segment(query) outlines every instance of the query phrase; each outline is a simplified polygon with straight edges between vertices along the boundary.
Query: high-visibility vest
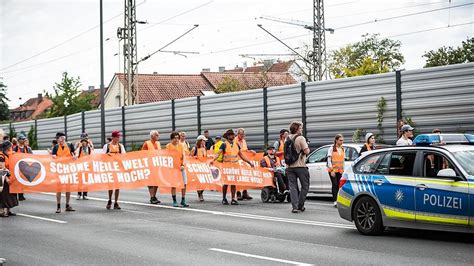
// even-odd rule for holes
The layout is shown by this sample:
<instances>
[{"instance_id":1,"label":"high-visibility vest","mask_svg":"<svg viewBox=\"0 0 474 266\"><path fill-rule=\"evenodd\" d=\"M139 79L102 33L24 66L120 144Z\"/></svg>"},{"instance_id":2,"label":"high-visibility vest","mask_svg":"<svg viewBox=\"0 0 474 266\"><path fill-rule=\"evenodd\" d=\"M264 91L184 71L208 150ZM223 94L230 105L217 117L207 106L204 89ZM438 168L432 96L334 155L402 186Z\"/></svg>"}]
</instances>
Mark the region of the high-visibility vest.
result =
<instances>
[{"instance_id":1,"label":"high-visibility vest","mask_svg":"<svg viewBox=\"0 0 474 266\"><path fill-rule=\"evenodd\" d=\"M203 148L197 148L196 146L196 154L197 158L207 158L207 151L205 147Z\"/></svg>"},{"instance_id":2,"label":"high-visibility vest","mask_svg":"<svg viewBox=\"0 0 474 266\"><path fill-rule=\"evenodd\" d=\"M189 155L190 153L190 146L188 142L186 141L182 142L179 143L182 145L183 150L185 154L185 155Z\"/></svg>"},{"instance_id":3,"label":"high-visibility vest","mask_svg":"<svg viewBox=\"0 0 474 266\"><path fill-rule=\"evenodd\" d=\"M214 154L219 154L220 148L223 143L224 143L222 140L217 142L214 145ZM223 160L223 156L222 154L216 159L218 162L222 162Z\"/></svg>"},{"instance_id":4,"label":"high-visibility vest","mask_svg":"<svg viewBox=\"0 0 474 266\"><path fill-rule=\"evenodd\" d=\"M84 149L85 147L81 145L79 148L78 158L79 156L79 158L84 156L89 155L92 153L92 147L89 145L86 146L87 150L87 152L85 152L86 150Z\"/></svg>"},{"instance_id":5,"label":"high-visibility vest","mask_svg":"<svg viewBox=\"0 0 474 266\"><path fill-rule=\"evenodd\" d=\"M72 157L71 151L69 145L69 143L64 143L64 145L57 144L58 146L56 156L59 157Z\"/></svg>"},{"instance_id":6,"label":"high-visibility vest","mask_svg":"<svg viewBox=\"0 0 474 266\"><path fill-rule=\"evenodd\" d=\"M183 148L184 148L182 144L180 143L176 144L178 145L173 145L172 143L168 143L166 146L166 149L169 150L174 150L179 152L180 156L180 165L183 165L184 160L183 155Z\"/></svg>"},{"instance_id":7,"label":"high-visibility vest","mask_svg":"<svg viewBox=\"0 0 474 266\"><path fill-rule=\"evenodd\" d=\"M225 152L223 158L223 162L229 162L234 163L238 162L239 146L235 141L233 145L232 146L230 142L226 140L225 143L226 147Z\"/></svg>"},{"instance_id":8,"label":"high-visibility vest","mask_svg":"<svg viewBox=\"0 0 474 266\"><path fill-rule=\"evenodd\" d=\"M271 164L271 160L269 156L265 156L264 159L266 163L267 167L268 168L272 168ZM279 157L275 157L276 161L276 162L275 166L281 166L281 161Z\"/></svg>"},{"instance_id":9,"label":"high-visibility vest","mask_svg":"<svg viewBox=\"0 0 474 266\"><path fill-rule=\"evenodd\" d=\"M247 146L246 141L245 139L239 140L237 136L234 140L234 144L238 144L240 147L241 151L248 151L248 150Z\"/></svg>"},{"instance_id":10,"label":"high-visibility vest","mask_svg":"<svg viewBox=\"0 0 474 266\"><path fill-rule=\"evenodd\" d=\"M161 145L159 141L155 141L154 143L150 140L149 140L145 142L145 144L147 148L147 150L161 150ZM156 148L155 146L156 144Z\"/></svg>"},{"instance_id":11,"label":"high-visibility vest","mask_svg":"<svg viewBox=\"0 0 474 266\"><path fill-rule=\"evenodd\" d=\"M0 157L3 157L5 161L5 168L7 168L8 170L9 166L9 155L2 152L0 152Z\"/></svg>"},{"instance_id":12,"label":"high-visibility vest","mask_svg":"<svg viewBox=\"0 0 474 266\"><path fill-rule=\"evenodd\" d=\"M342 151L341 155L338 151L334 151L333 150L331 159L332 164L332 168L331 171L334 172L339 173L343 173L344 169L345 152L343 148L341 146Z\"/></svg>"},{"instance_id":13,"label":"high-visibility vest","mask_svg":"<svg viewBox=\"0 0 474 266\"><path fill-rule=\"evenodd\" d=\"M16 149L12 149L16 152L19 153L28 153L28 146L24 145L23 147L23 151L22 151L20 146L19 145L14 148Z\"/></svg>"},{"instance_id":14,"label":"high-visibility vest","mask_svg":"<svg viewBox=\"0 0 474 266\"><path fill-rule=\"evenodd\" d=\"M110 143L109 143L107 147L108 153L111 154L120 154L122 153L121 148L122 150L120 143L116 144L118 145L114 145Z\"/></svg>"}]
</instances>

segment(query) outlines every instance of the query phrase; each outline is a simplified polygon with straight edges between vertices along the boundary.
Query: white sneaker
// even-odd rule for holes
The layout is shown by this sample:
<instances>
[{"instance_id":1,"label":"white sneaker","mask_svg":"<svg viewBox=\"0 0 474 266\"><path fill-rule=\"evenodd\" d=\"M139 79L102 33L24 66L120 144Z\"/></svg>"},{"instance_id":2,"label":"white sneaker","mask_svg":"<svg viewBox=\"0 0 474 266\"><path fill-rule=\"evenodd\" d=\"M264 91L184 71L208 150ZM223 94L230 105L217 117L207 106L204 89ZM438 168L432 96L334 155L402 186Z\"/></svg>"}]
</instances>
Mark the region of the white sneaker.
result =
<instances>
[{"instance_id":1,"label":"white sneaker","mask_svg":"<svg viewBox=\"0 0 474 266\"><path fill-rule=\"evenodd\" d=\"M337 202L335 202L337 201L333 202L333 205L336 209L337 207Z\"/></svg>"}]
</instances>

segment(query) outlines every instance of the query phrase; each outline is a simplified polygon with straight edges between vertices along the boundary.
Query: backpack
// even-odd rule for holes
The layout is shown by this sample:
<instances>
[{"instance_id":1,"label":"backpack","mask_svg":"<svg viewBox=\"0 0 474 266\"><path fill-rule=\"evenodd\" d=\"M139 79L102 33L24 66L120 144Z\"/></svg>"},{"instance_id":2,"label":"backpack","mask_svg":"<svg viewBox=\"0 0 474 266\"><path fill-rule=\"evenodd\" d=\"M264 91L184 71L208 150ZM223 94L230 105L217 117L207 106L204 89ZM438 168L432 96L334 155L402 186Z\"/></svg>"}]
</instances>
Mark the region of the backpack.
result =
<instances>
[{"instance_id":1,"label":"backpack","mask_svg":"<svg viewBox=\"0 0 474 266\"><path fill-rule=\"evenodd\" d=\"M295 141L298 136L299 138L299 134L292 139L289 136L286 140L284 144L284 155L285 163L288 165L294 164L299 158L302 152L298 153L295 146Z\"/></svg>"}]
</instances>

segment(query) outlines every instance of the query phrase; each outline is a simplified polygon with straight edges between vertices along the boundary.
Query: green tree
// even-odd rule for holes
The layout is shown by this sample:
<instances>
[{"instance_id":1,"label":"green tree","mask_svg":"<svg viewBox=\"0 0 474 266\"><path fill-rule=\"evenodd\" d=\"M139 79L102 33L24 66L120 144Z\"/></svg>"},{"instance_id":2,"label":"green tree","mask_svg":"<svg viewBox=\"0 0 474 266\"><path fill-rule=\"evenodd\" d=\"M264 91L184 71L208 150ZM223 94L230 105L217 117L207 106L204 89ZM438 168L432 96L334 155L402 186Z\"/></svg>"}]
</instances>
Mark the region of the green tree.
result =
<instances>
[{"instance_id":1,"label":"green tree","mask_svg":"<svg viewBox=\"0 0 474 266\"><path fill-rule=\"evenodd\" d=\"M51 99L53 103L47 115L47 118L56 117L78 113L82 111L86 111L94 109L94 106L90 103L97 97L91 94L81 95L79 88L81 84L79 77L75 78L73 77L69 77L67 72L64 72L60 83L56 83L54 87L54 95L49 95L46 91L46 96Z\"/></svg>"},{"instance_id":2,"label":"green tree","mask_svg":"<svg viewBox=\"0 0 474 266\"><path fill-rule=\"evenodd\" d=\"M9 100L6 95L6 90L7 86L2 83L4 82L0 81L0 121L6 121L10 119L10 114L8 106L8 103L7 103Z\"/></svg>"},{"instance_id":3,"label":"green tree","mask_svg":"<svg viewBox=\"0 0 474 266\"><path fill-rule=\"evenodd\" d=\"M384 73L395 70L405 62L404 57L400 51L401 43L402 42L385 38L380 39L379 34L367 35L362 35L362 40L358 42L344 46L338 50L331 52L329 57L330 61L329 68L332 76L336 78L341 78L373 74Z\"/></svg>"},{"instance_id":4,"label":"green tree","mask_svg":"<svg viewBox=\"0 0 474 266\"><path fill-rule=\"evenodd\" d=\"M236 79L230 76L225 76L222 82L218 84L217 88L215 90L216 93L222 93L231 92L240 91L244 89L244 86Z\"/></svg>"},{"instance_id":5,"label":"green tree","mask_svg":"<svg viewBox=\"0 0 474 266\"><path fill-rule=\"evenodd\" d=\"M30 129L28 133L27 137L29 141L29 145L33 150L38 149L38 144L36 136L36 128L33 126L35 125L31 125Z\"/></svg>"},{"instance_id":6,"label":"green tree","mask_svg":"<svg viewBox=\"0 0 474 266\"><path fill-rule=\"evenodd\" d=\"M10 122L9 128L9 132L8 136L10 141L14 138L18 137L17 136L17 133L15 129L14 124L13 126Z\"/></svg>"},{"instance_id":7,"label":"green tree","mask_svg":"<svg viewBox=\"0 0 474 266\"><path fill-rule=\"evenodd\" d=\"M432 50L426 53L422 56L426 58L426 63L424 67L430 67L447 65L465 63L470 62L474 62L474 37L472 37L462 42L461 46L455 48L450 46L445 48L445 46L441 47L436 50Z\"/></svg>"}]
</instances>

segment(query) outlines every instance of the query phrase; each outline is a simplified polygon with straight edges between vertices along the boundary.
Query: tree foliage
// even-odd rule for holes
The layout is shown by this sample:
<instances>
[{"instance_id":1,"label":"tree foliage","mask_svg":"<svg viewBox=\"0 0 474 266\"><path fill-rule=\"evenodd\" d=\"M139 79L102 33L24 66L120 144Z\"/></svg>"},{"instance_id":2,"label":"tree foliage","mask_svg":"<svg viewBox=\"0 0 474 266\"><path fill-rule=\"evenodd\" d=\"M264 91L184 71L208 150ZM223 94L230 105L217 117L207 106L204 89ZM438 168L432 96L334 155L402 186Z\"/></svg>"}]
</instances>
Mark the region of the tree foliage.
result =
<instances>
[{"instance_id":1,"label":"tree foliage","mask_svg":"<svg viewBox=\"0 0 474 266\"><path fill-rule=\"evenodd\" d=\"M330 62L329 69L333 77L338 78L384 73L395 70L405 62L404 57L400 51L401 43L400 41L393 40L386 38L380 38L378 34L370 35L366 34L362 36L362 41L347 45L338 50L330 52Z\"/></svg>"},{"instance_id":2,"label":"tree foliage","mask_svg":"<svg viewBox=\"0 0 474 266\"><path fill-rule=\"evenodd\" d=\"M6 95L6 90L7 86L2 83L4 82L0 81L0 121L5 121L9 120L10 114L8 106L8 103L7 103L9 100Z\"/></svg>"},{"instance_id":3,"label":"tree foliage","mask_svg":"<svg viewBox=\"0 0 474 266\"><path fill-rule=\"evenodd\" d=\"M461 46L455 48L450 46L448 47L444 46L434 50L427 52L422 56L426 58L426 63L424 67L430 67L447 65L465 63L470 62L474 62L474 37L472 37L462 42Z\"/></svg>"},{"instance_id":4,"label":"tree foliage","mask_svg":"<svg viewBox=\"0 0 474 266\"><path fill-rule=\"evenodd\" d=\"M79 77L75 78L73 77L69 77L67 72L63 72L61 83L56 83L54 87L54 95L50 95L46 92L46 96L51 99L53 103L47 115L48 118L61 116L73 114L78 112L91 110L95 108L92 103L96 96L91 94L81 95L79 88L81 84Z\"/></svg>"},{"instance_id":5,"label":"tree foliage","mask_svg":"<svg viewBox=\"0 0 474 266\"><path fill-rule=\"evenodd\" d=\"M36 127L35 129L34 125L31 125L30 129L28 133L27 137L29 141L29 146L34 150L38 149L38 144L36 136Z\"/></svg>"},{"instance_id":6,"label":"tree foliage","mask_svg":"<svg viewBox=\"0 0 474 266\"><path fill-rule=\"evenodd\" d=\"M244 89L244 85L241 84L240 81L230 76L225 76L222 82L218 84L217 88L215 90L216 93L222 93L231 92L240 91Z\"/></svg>"}]
</instances>

